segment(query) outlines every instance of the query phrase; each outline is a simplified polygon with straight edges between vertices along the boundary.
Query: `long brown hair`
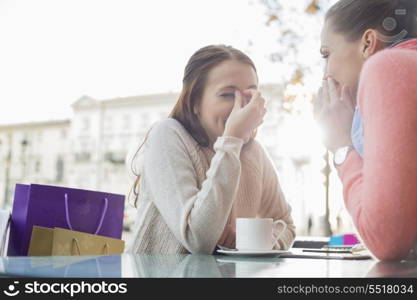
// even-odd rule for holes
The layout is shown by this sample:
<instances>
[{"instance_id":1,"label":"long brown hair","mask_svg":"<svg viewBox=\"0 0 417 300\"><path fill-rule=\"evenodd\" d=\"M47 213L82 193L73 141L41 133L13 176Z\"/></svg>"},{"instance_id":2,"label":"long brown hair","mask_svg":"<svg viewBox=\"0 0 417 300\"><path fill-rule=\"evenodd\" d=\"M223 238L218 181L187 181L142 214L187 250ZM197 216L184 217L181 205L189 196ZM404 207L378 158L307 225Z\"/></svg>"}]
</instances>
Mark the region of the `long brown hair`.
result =
<instances>
[{"instance_id":1,"label":"long brown hair","mask_svg":"<svg viewBox=\"0 0 417 300\"><path fill-rule=\"evenodd\" d=\"M208 74L215 67L221 63L228 60L235 60L249 65L257 72L253 62L245 53L230 46L220 45L210 45L200 49L193 54L185 67L183 79L183 86L178 99L173 109L168 117L175 119L181 123L191 136L195 139L199 146L204 147L209 146L209 139L207 134L194 111L194 108L199 105L203 94ZM149 131L144 140L133 157L131 164L132 172L136 175L136 179L130 191L129 196L133 191L134 197L134 206L136 207L139 194L140 174L134 170L134 160L142 147L146 141Z\"/></svg>"}]
</instances>

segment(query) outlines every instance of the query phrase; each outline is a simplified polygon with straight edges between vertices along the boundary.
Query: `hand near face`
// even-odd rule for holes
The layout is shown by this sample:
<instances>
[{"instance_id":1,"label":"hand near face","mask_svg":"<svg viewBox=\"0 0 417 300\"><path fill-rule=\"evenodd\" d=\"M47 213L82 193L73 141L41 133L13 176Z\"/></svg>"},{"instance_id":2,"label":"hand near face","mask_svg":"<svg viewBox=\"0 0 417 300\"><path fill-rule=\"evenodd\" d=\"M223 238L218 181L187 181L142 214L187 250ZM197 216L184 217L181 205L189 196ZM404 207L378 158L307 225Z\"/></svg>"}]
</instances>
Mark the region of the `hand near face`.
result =
<instances>
[{"instance_id":1,"label":"hand near face","mask_svg":"<svg viewBox=\"0 0 417 300\"><path fill-rule=\"evenodd\" d=\"M250 139L259 125L263 123L263 118L266 112L265 101L258 90L250 89L243 92L243 94L237 90L235 92L234 106L225 124L224 136L230 136L243 139L245 144ZM250 97L249 101L246 105L245 97Z\"/></svg>"},{"instance_id":2,"label":"hand near face","mask_svg":"<svg viewBox=\"0 0 417 300\"><path fill-rule=\"evenodd\" d=\"M351 131L352 123L355 107L355 98L350 88L346 86L341 87L335 80L329 77L329 78L323 81L323 85L320 89L316 100L314 104L314 117L324 132L324 144L329 150L333 152L340 147L352 145L351 136Z\"/></svg>"}]
</instances>

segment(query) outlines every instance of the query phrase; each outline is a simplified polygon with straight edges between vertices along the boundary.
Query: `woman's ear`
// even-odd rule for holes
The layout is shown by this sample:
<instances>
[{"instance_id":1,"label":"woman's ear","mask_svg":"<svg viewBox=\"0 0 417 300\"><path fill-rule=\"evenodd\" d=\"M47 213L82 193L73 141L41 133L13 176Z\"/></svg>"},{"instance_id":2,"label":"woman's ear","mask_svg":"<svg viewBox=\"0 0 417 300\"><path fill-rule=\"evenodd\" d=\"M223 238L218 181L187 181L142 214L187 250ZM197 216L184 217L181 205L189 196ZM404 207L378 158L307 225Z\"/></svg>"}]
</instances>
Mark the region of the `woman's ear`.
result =
<instances>
[{"instance_id":1,"label":"woman's ear","mask_svg":"<svg viewBox=\"0 0 417 300\"><path fill-rule=\"evenodd\" d=\"M379 35L377 31L373 29L370 29L366 30L362 37L360 44L361 49L361 53L364 59L365 60L383 48L383 42L379 39Z\"/></svg>"},{"instance_id":2,"label":"woman's ear","mask_svg":"<svg viewBox=\"0 0 417 300\"><path fill-rule=\"evenodd\" d=\"M193 110L194 114L198 116L199 116L199 109L198 105L194 105Z\"/></svg>"}]
</instances>

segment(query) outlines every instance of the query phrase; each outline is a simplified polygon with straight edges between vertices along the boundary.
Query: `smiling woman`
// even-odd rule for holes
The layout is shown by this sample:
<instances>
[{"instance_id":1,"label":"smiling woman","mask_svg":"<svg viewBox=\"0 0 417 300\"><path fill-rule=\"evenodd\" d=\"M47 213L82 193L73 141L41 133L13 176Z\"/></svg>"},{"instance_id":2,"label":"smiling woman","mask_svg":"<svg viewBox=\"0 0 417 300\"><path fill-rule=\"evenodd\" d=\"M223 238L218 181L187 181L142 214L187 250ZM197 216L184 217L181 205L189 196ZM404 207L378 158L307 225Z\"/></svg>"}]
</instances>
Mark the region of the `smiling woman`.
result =
<instances>
[{"instance_id":1,"label":"smiling woman","mask_svg":"<svg viewBox=\"0 0 417 300\"><path fill-rule=\"evenodd\" d=\"M345 204L364 243L377 258L384 260L398 260L415 257L417 253L417 162L415 158L417 151L416 135L417 119L417 2L413 0L340 0L328 11L322 33L322 52L326 59L325 79L315 106L316 118L325 130L326 145L334 154L334 161L343 186Z\"/></svg>"},{"instance_id":2,"label":"smiling woman","mask_svg":"<svg viewBox=\"0 0 417 300\"><path fill-rule=\"evenodd\" d=\"M279 184L278 177L270 159L261 145L254 140L257 127L261 124L265 113L265 101L257 90L258 81L255 67L250 58L240 51L231 47L223 46L207 46L197 51L190 59L185 69L182 92L169 118L154 125L144 143L142 162L138 167L135 157L132 162L136 165L137 177L134 187L134 195L138 205L138 212L133 232L133 240L129 242L128 251L136 253L199 253L212 254L218 244L234 249L236 217L253 218L258 217L284 221L288 225L275 228L276 233L283 231L281 237L274 246L275 249L287 249L291 246L295 236L295 229L291 215L291 209L285 199Z\"/></svg>"},{"instance_id":3,"label":"smiling woman","mask_svg":"<svg viewBox=\"0 0 417 300\"><path fill-rule=\"evenodd\" d=\"M185 69L182 92L170 116L182 123L185 127L201 146L207 146L212 145L214 140L224 132L221 129L225 124L234 104L235 91L248 89L257 87L258 80L255 66L249 57L240 51L230 47L213 46L209 46L201 49L192 56Z\"/></svg>"}]
</instances>

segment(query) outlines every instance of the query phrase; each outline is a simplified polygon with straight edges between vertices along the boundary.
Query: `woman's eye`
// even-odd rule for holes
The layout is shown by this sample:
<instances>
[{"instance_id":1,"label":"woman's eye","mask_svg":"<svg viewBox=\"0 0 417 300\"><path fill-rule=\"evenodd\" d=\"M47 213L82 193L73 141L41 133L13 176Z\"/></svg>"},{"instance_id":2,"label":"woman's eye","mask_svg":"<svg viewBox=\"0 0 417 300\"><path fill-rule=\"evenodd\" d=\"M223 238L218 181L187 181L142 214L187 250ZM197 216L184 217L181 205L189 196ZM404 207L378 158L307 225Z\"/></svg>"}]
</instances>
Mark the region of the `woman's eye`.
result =
<instances>
[{"instance_id":1,"label":"woman's eye","mask_svg":"<svg viewBox=\"0 0 417 300\"><path fill-rule=\"evenodd\" d=\"M324 59L327 59L329 55L327 53L326 55L322 55L323 60Z\"/></svg>"},{"instance_id":2,"label":"woman's eye","mask_svg":"<svg viewBox=\"0 0 417 300\"><path fill-rule=\"evenodd\" d=\"M227 93L225 94L220 95L225 98L234 97L234 93Z\"/></svg>"}]
</instances>

